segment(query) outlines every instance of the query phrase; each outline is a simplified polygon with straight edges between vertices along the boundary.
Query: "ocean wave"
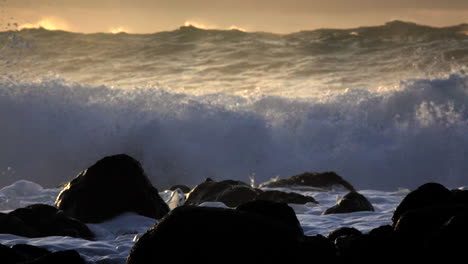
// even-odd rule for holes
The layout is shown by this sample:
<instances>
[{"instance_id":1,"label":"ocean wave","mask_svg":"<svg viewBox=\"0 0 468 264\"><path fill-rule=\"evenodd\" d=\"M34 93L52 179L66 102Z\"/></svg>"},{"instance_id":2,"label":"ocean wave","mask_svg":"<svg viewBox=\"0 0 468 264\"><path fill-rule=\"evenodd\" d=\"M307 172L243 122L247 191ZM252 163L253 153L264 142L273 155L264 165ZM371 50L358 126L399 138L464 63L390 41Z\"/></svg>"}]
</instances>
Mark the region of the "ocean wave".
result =
<instances>
[{"instance_id":1,"label":"ocean wave","mask_svg":"<svg viewBox=\"0 0 468 264\"><path fill-rule=\"evenodd\" d=\"M69 180L80 171L104 156L124 152L141 161L148 175L157 186L164 187L180 183L193 185L208 177L219 179L231 178L248 181L250 176L260 182L276 176L285 177L305 171L336 171L359 188L390 189L400 187L414 187L428 181L437 181L449 186L467 185L468 131L468 78L466 74L461 73L442 78L414 79L403 81L397 90L381 92L358 89L352 89L331 95L304 99L294 99L265 95L242 97L218 93L205 95L180 94L154 88L117 89L105 86L93 86L52 78L34 82L0 80L0 174L0 185L5 185L21 179L32 180L44 186L53 186Z\"/></svg>"},{"instance_id":2,"label":"ocean wave","mask_svg":"<svg viewBox=\"0 0 468 264\"><path fill-rule=\"evenodd\" d=\"M15 79L32 81L50 74L56 74L69 80L92 86L105 85L111 87L128 88L161 86L173 92L199 94L220 93L238 95L257 92L284 97L310 97L325 90L363 89L372 90L378 87L397 87L400 80L411 78L426 78L443 77L448 74L465 70L468 64L467 33L467 24L450 27L436 28L398 21L394 21L381 26L349 29L326 29L299 32L285 35L259 32L244 32L236 30L209 30L186 26L173 31L150 34L107 34L103 33L85 34L39 29L24 29L20 31L0 32L0 72L12 75Z\"/></svg>"}]
</instances>

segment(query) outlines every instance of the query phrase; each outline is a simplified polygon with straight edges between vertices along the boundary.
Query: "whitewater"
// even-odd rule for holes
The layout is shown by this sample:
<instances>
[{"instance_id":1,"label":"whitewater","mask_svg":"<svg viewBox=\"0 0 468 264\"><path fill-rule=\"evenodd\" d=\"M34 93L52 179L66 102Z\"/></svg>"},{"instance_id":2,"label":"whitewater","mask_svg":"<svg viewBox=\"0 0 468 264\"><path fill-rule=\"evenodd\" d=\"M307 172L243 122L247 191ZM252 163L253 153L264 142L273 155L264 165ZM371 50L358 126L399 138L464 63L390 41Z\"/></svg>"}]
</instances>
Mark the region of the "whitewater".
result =
<instances>
[{"instance_id":1,"label":"whitewater","mask_svg":"<svg viewBox=\"0 0 468 264\"><path fill-rule=\"evenodd\" d=\"M325 29L284 34L230 30L207 30L186 26L172 31L149 34L86 34L40 29L0 32L0 188L0 211L6 212L35 203L53 204L62 184L104 156L126 153L140 161L147 175L172 207L179 204L172 192L164 192L170 185L185 184L192 187L209 177L217 180L232 179L260 183L276 177L284 178L307 171L335 171L351 183L371 201L377 211L323 216L319 215L346 193L337 191L327 192L297 191L312 196L321 204L292 205L306 235L325 234L341 226L352 226L364 232L389 223L394 209L409 190L427 182L439 182L450 188L468 186L468 25L436 28L394 20L382 26L347 29ZM108 263L123 263L135 241L155 220L132 214L127 214L104 223L88 226L97 236L97 241L60 237L28 239L0 233L0 243L7 245L25 243L43 246L51 250L77 249L89 262ZM225 206L219 203L206 206Z\"/></svg>"}]
</instances>

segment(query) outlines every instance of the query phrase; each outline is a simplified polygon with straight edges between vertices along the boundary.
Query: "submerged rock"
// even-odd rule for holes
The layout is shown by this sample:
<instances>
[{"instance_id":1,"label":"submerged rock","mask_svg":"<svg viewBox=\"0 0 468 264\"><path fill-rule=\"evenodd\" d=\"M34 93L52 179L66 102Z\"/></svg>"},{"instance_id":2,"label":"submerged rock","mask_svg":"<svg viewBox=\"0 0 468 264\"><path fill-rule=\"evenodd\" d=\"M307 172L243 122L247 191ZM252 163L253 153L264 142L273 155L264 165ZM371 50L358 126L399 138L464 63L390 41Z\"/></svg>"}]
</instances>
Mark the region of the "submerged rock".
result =
<instances>
[{"instance_id":1,"label":"submerged rock","mask_svg":"<svg viewBox=\"0 0 468 264\"><path fill-rule=\"evenodd\" d=\"M327 209L323 214L325 215L330 214L347 213L363 211L374 211L372 204L362 195L357 192L353 191L347 194L341 199L340 199L336 205L332 207Z\"/></svg>"},{"instance_id":2,"label":"submerged rock","mask_svg":"<svg viewBox=\"0 0 468 264\"><path fill-rule=\"evenodd\" d=\"M179 263L210 263L298 263L300 249L299 245L303 234L298 235L297 226L289 224L290 220L280 220L274 217L268 217L272 212L267 213L256 210L239 210L220 208L182 206L173 210L156 225L145 233L133 247L127 260L127 264L154 263L169 263L175 260Z\"/></svg>"},{"instance_id":3,"label":"submerged rock","mask_svg":"<svg viewBox=\"0 0 468 264\"><path fill-rule=\"evenodd\" d=\"M70 182L66 186L57 197L56 205L68 215L87 223L98 223L109 219L125 212L133 212L148 217L159 219L163 217L169 210L168 206L159 195L158 191L151 183L145 174L139 162L128 155L122 154L103 158L87 169L83 171Z\"/></svg>"},{"instance_id":4,"label":"submerged rock","mask_svg":"<svg viewBox=\"0 0 468 264\"><path fill-rule=\"evenodd\" d=\"M304 187L311 187L319 189L328 190L337 189L343 189L351 191L355 191L355 188L341 177L334 172L325 172L321 173L315 172L304 172L306 173L299 174L286 179L280 179L267 182L260 184L260 188L266 187L271 188L279 188Z\"/></svg>"},{"instance_id":5,"label":"submerged rock","mask_svg":"<svg viewBox=\"0 0 468 264\"><path fill-rule=\"evenodd\" d=\"M26 237L64 236L75 237L89 239L93 238L93 234L86 225L75 219L68 217L55 207L43 204L37 204L17 209L7 214L0 214L0 233L6 233Z\"/></svg>"}]
</instances>

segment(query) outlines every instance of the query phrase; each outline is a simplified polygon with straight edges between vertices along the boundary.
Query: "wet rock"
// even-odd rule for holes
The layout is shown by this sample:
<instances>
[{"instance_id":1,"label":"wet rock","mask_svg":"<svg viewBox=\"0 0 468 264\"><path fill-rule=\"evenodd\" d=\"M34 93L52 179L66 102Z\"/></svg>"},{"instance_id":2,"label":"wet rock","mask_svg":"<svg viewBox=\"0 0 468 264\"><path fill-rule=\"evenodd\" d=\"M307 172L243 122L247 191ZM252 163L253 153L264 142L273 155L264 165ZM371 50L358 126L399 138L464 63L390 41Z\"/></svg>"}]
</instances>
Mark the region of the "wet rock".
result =
<instances>
[{"instance_id":1,"label":"wet rock","mask_svg":"<svg viewBox=\"0 0 468 264\"><path fill-rule=\"evenodd\" d=\"M133 212L148 217L159 219L163 217L169 210L168 206L160 197L158 191L151 183L145 174L139 162L128 155L121 154L103 158L87 169L83 171L70 182L67 185L61 192L57 198L56 203L59 209L63 210L67 215L87 223L98 223L109 219L125 212Z\"/></svg>"},{"instance_id":2,"label":"wet rock","mask_svg":"<svg viewBox=\"0 0 468 264\"><path fill-rule=\"evenodd\" d=\"M405 212L400 216L394 227L394 230L409 239L411 239L423 241L430 235L441 228L448 221L454 216L463 214L468 211L468 207L461 205L438 204L436 205L413 209Z\"/></svg>"},{"instance_id":3,"label":"wet rock","mask_svg":"<svg viewBox=\"0 0 468 264\"><path fill-rule=\"evenodd\" d=\"M300 204L304 204L309 203L309 202L318 204L318 203L313 197L307 196L302 195L297 193L290 193L273 190L269 191L265 191L257 195L255 199L258 200L264 200L273 201L281 203Z\"/></svg>"},{"instance_id":4,"label":"wet rock","mask_svg":"<svg viewBox=\"0 0 468 264\"><path fill-rule=\"evenodd\" d=\"M323 214L325 215L329 214L348 213L362 211L374 211L372 204L361 194L357 192L350 192L346 195L341 199L340 199L336 205L332 207L327 209Z\"/></svg>"},{"instance_id":5,"label":"wet rock","mask_svg":"<svg viewBox=\"0 0 468 264\"><path fill-rule=\"evenodd\" d=\"M289 225L260 213L253 213L249 211L220 208L182 206L173 210L156 225L145 233L133 247L127 260L127 264L154 263L173 262L175 257L178 263L241 263L245 262L252 263L298 263L300 242L295 231Z\"/></svg>"},{"instance_id":6,"label":"wet rock","mask_svg":"<svg viewBox=\"0 0 468 264\"><path fill-rule=\"evenodd\" d=\"M393 226L395 226L399 219L401 215L408 211L438 204L442 204L447 202L451 196L451 192L446 188L442 185L437 183L426 183L415 190L409 193L401 202L397 207L392 217Z\"/></svg>"},{"instance_id":7,"label":"wet rock","mask_svg":"<svg viewBox=\"0 0 468 264\"><path fill-rule=\"evenodd\" d=\"M261 188L265 187L272 188L279 188L304 187L311 187L323 190L342 189L351 191L355 191L355 188L341 177L334 172L325 172L321 173L315 172L306 172L301 174L290 177L291 178L275 180L264 183L259 186Z\"/></svg>"},{"instance_id":8,"label":"wet rock","mask_svg":"<svg viewBox=\"0 0 468 264\"><path fill-rule=\"evenodd\" d=\"M294 232L296 233L298 238L303 237L303 230L299 222L293 209L285 203L280 203L272 201L260 200L255 200L243 204L235 208L240 211L253 213L261 215L270 219L280 221L283 223Z\"/></svg>"},{"instance_id":9,"label":"wet rock","mask_svg":"<svg viewBox=\"0 0 468 264\"><path fill-rule=\"evenodd\" d=\"M209 179L204 182L196 186L188 195L185 205L199 205L205 202L222 202L230 207L236 207L241 204L245 203L254 199L261 191L251 187L245 183L238 181L230 180L226 180L218 182Z\"/></svg>"},{"instance_id":10,"label":"wet rock","mask_svg":"<svg viewBox=\"0 0 468 264\"><path fill-rule=\"evenodd\" d=\"M0 233L7 233L25 237L65 236L76 237L88 239L92 239L93 235L86 225L77 220L64 215L63 212L52 206L41 204L37 204L17 209L7 214L0 215Z\"/></svg>"}]
</instances>

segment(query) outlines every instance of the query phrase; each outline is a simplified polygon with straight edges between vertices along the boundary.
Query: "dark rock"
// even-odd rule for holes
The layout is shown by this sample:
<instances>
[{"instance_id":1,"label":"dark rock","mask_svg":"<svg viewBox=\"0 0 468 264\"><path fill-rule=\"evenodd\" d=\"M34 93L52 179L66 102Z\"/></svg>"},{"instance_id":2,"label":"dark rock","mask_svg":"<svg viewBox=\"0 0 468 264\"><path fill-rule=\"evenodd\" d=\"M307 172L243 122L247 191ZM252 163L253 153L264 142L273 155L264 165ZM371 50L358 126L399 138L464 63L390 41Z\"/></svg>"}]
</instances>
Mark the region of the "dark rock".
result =
<instances>
[{"instance_id":1,"label":"dark rock","mask_svg":"<svg viewBox=\"0 0 468 264\"><path fill-rule=\"evenodd\" d=\"M451 196L448 202L452 204L458 204L468 206L468 190L452 190L451 192Z\"/></svg>"},{"instance_id":2,"label":"dark rock","mask_svg":"<svg viewBox=\"0 0 468 264\"><path fill-rule=\"evenodd\" d=\"M301 174L293 176L287 179L281 179L268 182L264 183L259 186L261 188L265 187L272 188L280 188L287 187L285 188L298 187L303 186L312 187L325 190L331 190L336 188L345 189L351 191L355 191L355 188L341 177L334 172L327 172L321 173L313 172L306 172Z\"/></svg>"},{"instance_id":3,"label":"dark rock","mask_svg":"<svg viewBox=\"0 0 468 264\"><path fill-rule=\"evenodd\" d=\"M308 263L312 258L314 263L336 263L336 248L333 243L323 236L321 235L317 235L315 236L304 236L304 237L300 245L300 259L307 260L302 263Z\"/></svg>"},{"instance_id":4,"label":"dark rock","mask_svg":"<svg viewBox=\"0 0 468 264\"><path fill-rule=\"evenodd\" d=\"M65 264L63 263L72 264L85 264L85 261L83 260L78 252L74 250L67 250L63 251L60 251L52 253L49 254L33 260L27 261L21 264Z\"/></svg>"},{"instance_id":5,"label":"dark rock","mask_svg":"<svg viewBox=\"0 0 468 264\"><path fill-rule=\"evenodd\" d=\"M442 185L437 183L426 183L408 194L397 207L394 213L392 218L393 226L395 226L399 219L401 215L410 210L426 207L447 202L451 196L451 192L446 188Z\"/></svg>"},{"instance_id":6,"label":"dark rock","mask_svg":"<svg viewBox=\"0 0 468 264\"><path fill-rule=\"evenodd\" d=\"M347 236L345 237L356 236L361 236L362 234L362 232L352 227L341 227L329 233L327 237L331 242L335 242L337 238Z\"/></svg>"},{"instance_id":7,"label":"dark rock","mask_svg":"<svg viewBox=\"0 0 468 264\"><path fill-rule=\"evenodd\" d=\"M7 246L0 244L0 263L5 264L11 264L18 263L25 260L25 259L20 256L11 248Z\"/></svg>"},{"instance_id":8,"label":"dark rock","mask_svg":"<svg viewBox=\"0 0 468 264\"><path fill-rule=\"evenodd\" d=\"M199 205L205 202L222 202L230 207L236 207L241 204L253 200L261 191L251 187L245 183L238 181L230 180L226 180L218 182L208 179L208 180L196 186L188 195L185 205Z\"/></svg>"},{"instance_id":9,"label":"dark rock","mask_svg":"<svg viewBox=\"0 0 468 264\"><path fill-rule=\"evenodd\" d=\"M337 237L335 241L335 245L337 249L338 258L340 259L342 263L368 263L368 255L373 254L370 252L371 244L368 235L353 235L351 236L343 236Z\"/></svg>"},{"instance_id":10,"label":"dark rock","mask_svg":"<svg viewBox=\"0 0 468 264\"><path fill-rule=\"evenodd\" d=\"M346 195L341 199L340 199L336 205L332 207L327 209L323 214L325 215L329 214L348 213L362 211L374 211L372 204L362 195L357 192L350 192Z\"/></svg>"},{"instance_id":11,"label":"dark rock","mask_svg":"<svg viewBox=\"0 0 468 264\"><path fill-rule=\"evenodd\" d=\"M307 196L302 195L297 193L290 193L273 190L269 191L265 191L257 195L255 199L258 200L265 200L278 202L282 203L301 204L305 204L309 202L314 203L318 203L313 197Z\"/></svg>"},{"instance_id":12,"label":"dark rock","mask_svg":"<svg viewBox=\"0 0 468 264\"><path fill-rule=\"evenodd\" d=\"M444 261L457 262L461 259L466 258L466 239L468 236L468 211L465 211L453 216L436 232L426 241L426 251L429 252L430 259L440 261Z\"/></svg>"},{"instance_id":13,"label":"dark rock","mask_svg":"<svg viewBox=\"0 0 468 264\"><path fill-rule=\"evenodd\" d=\"M12 214L8 214L0 213L0 233L7 234L13 234L18 236L27 237L41 237L42 235L40 232L27 224L20 219L13 215Z\"/></svg>"},{"instance_id":14,"label":"dark rock","mask_svg":"<svg viewBox=\"0 0 468 264\"><path fill-rule=\"evenodd\" d=\"M255 200L243 204L237 207L237 210L252 213L259 214L268 218L271 220L277 220L283 223L294 232L296 233L298 237L303 237L303 230L299 222L293 209L284 203L279 203L271 201L261 200Z\"/></svg>"},{"instance_id":15,"label":"dark rock","mask_svg":"<svg viewBox=\"0 0 468 264\"><path fill-rule=\"evenodd\" d=\"M438 205L428 206L407 211L400 216L394 227L395 231L407 238L410 239L422 241L424 240L433 233L438 230L448 221L454 216L468 212L468 207L461 205L454 205L440 204Z\"/></svg>"},{"instance_id":16,"label":"dark rock","mask_svg":"<svg viewBox=\"0 0 468 264\"><path fill-rule=\"evenodd\" d=\"M86 225L77 220L64 215L63 212L52 206L41 204L37 204L17 209L5 215L0 215L0 233L7 233L25 237L65 236L76 237L88 239L93 238L93 234Z\"/></svg>"},{"instance_id":17,"label":"dark rock","mask_svg":"<svg viewBox=\"0 0 468 264\"><path fill-rule=\"evenodd\" d=\"M73 250L69 250L56 252L52 253L46 249L30 245L24 244L18 244L11 247L8 247L0 244L0 263L5 264L61 264L65 263L70 264L85 264L85 261L81 257L77 251Z\"/></svg>"},{"instance_id":18,"label":"dark rock","mask_svg":"<svg viewBox=\"0 0 468 264\"><path fill-rule=\"evenodd\" d=\"M191 188L185 185L174 185L169 188L170 191L176 191L174 190L179 189L184 193L189 193L191 190Z\"/></svg>"},{"instance_id":19,"label":"dark rock","mask_svg":"<svg viewBox=\"0 0 468 264\"><path fill-rule=\"evenodd\" d=\"M159 219L163 217L169 210L168 206L160 197L158 191L151 183L145 174L139 162L128 155L121 154L103 158L87 169L83 171L70 182L62 191L57 198L56 205L68 215L72 217L88 223L98 223L109 219L125 212L133 212L148 217Z\"/></svg>"},{"instance_id":20,"label":"dark rock","mask_svg":"<svg viewBox=\"0 0 468 264\"><path fill-rule=\"evenodd\" d=\"M18 256L20 256L23 261L36 259L47 255L51 253L49 250L42 248L26 244L16 244L18 245L14 245L11 247Z\"/></svg>"},{"instance_id":21,"label":"dark rock","mask_svg":"<svg viewBox=\"0 0 468 264\"><path fill-rule=\"evenodd\" d=\"M291 232L291 228L283 222L275 220L258 213L253 213L246 211L221 208L183 206L174 209L156 225L145 233L133 247L127 260L127 264L156 263L173 262L176 257L178 263L242 263L246 262L251 263L298 263L299 242L296 232Z\"/></svg>"}]
</instances>

